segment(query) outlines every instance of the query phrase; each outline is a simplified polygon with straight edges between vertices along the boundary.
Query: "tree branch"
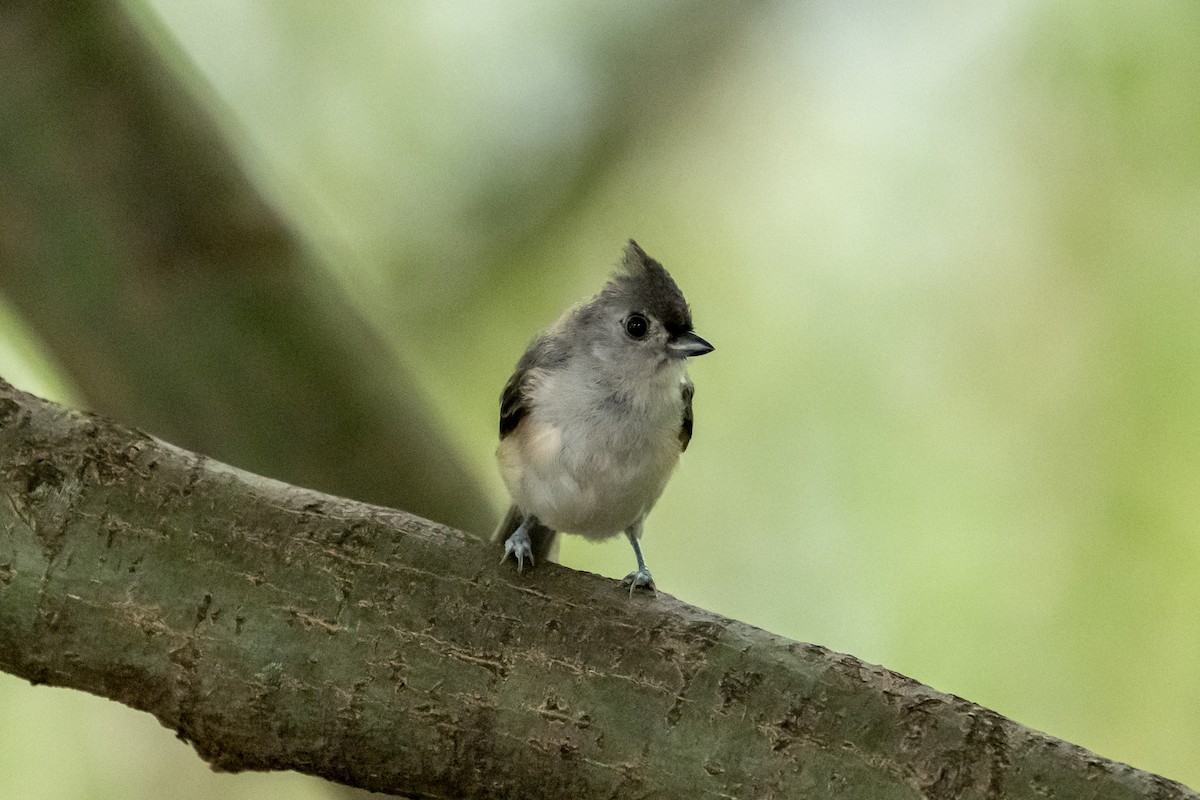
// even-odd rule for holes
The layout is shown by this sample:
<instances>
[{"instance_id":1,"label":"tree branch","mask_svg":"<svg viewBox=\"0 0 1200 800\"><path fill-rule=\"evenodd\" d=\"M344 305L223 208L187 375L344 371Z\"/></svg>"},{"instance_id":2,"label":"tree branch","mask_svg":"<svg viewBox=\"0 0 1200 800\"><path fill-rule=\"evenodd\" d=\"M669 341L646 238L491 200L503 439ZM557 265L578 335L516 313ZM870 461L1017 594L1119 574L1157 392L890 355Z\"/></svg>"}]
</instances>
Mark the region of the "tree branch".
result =
<instances>
[{"instance_id":1,"label":"tree branch","mask_svg":"<svg viewBox=\"0 0 1200 800\"><path fill-rule=\"evenodd\" d=\"M292 769L375 790L418 797L557 798L857 797L868 798L1200 798L1179 784L1096 756L887 670L707 613L664 595L630 597L612 581L547 563L519 578L484 542L408 514L308 491L225 466L90 414L65 410L0 383L0 667L32 681L86 690L152 713L219 770Z\"/></svg>"}]
</instances>

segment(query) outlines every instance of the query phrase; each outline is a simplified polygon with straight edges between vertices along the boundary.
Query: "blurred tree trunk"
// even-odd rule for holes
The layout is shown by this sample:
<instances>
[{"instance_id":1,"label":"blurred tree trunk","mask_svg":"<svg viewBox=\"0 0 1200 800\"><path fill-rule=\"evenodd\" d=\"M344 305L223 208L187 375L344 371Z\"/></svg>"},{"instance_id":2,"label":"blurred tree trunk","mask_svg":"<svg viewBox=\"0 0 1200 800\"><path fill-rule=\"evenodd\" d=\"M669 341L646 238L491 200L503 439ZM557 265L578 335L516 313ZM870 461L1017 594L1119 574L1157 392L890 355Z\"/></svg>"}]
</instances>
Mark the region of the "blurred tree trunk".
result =
<instances>
[{"instance_id":1,"label":"blurred tree trunk","mask_svg":"<svg viewBox=\"0 0 1200 800\"><path fill-rule=\"evenodd\" d=\"M410 515L304 490L224 466L93 415L67 411L0 383L0 591L0 668L33 681L87 690L152 713L219 770L296 770L370 789L416 797L501 798L853 798L896 800L972 798L1200 800L1200 796L1177 783L1099 757L887 670L707 613L665 595L629 597L619 583L547 563L520 577L486 543Z\"/></svg>"},{"instance_id":2,"label":"blurred tree trunk","mask_svg":"<svg viewBox=\"0 0 1200 800\"><path fill-rule=\"evenodd\" d=\"M493 523L481 490L458 458L413 384L276 211L265 204L182 81L160 63L116 0L63 3L24 1L0 4L0 290L13 302L93 408L248 469L366 501L398 506L478 533Z\"/></svg>"}]
</instances>

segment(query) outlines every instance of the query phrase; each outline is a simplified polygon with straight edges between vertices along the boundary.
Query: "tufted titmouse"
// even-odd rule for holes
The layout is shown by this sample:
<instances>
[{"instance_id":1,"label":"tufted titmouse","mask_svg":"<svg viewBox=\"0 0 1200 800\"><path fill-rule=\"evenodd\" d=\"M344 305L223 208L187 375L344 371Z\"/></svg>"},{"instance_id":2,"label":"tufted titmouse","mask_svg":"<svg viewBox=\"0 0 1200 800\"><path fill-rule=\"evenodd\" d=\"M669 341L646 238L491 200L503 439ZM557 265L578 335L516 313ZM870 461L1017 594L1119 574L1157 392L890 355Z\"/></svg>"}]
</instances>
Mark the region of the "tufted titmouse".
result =
<instances>
[{"instance_id":1,"label":"tufted titmouse","mask_svg":"<svg viewBox=\"0 0 1200 800\"><path fill-rule=\"evenodd\" d=\"M555 532L562 531L600 540L624 532L634 549L638 568L624 579L632 592L636 587L655 588L638 544L644 520L660 495L692 435L694 387L686 372L686 358L709 353L715 348L694 332L689 307L669 272L630 239L618 271L594 298L572 308L530 344L501 394L498 457L500 471L513 502L495 537L505 545L502 561L514 556L520 573L527 557L532 565L549 554Z\"/></svg>"}]
</instances>

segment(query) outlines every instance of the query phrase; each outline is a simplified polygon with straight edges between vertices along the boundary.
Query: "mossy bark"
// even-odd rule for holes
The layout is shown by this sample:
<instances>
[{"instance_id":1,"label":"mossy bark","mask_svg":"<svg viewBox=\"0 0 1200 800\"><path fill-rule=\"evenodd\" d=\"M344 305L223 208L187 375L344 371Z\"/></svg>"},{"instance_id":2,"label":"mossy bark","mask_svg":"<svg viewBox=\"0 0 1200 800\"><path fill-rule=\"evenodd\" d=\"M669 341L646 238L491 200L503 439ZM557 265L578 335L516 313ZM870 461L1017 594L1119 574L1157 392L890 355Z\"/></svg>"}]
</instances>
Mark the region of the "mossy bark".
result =
<instances>
[{"instance_id":1,"label":"mossy bark","mask_svg":"<svg viewBox=\"0 0 1200 800\"><path fill-rule=\"evenodd\" d=\"M546 563L520 577L485 542L405 513L320 494L234 469L90 414L66 410L0 384L0 667L32 681L86 690L152 713L220 770L292 769L375 790L416 797L499 798L1088 798L1198 798L1184 787L1030 730L985 709L845 655L779 637L683 604L667 595L630 597L616 582Z\"/></svg>"}]
</instances>

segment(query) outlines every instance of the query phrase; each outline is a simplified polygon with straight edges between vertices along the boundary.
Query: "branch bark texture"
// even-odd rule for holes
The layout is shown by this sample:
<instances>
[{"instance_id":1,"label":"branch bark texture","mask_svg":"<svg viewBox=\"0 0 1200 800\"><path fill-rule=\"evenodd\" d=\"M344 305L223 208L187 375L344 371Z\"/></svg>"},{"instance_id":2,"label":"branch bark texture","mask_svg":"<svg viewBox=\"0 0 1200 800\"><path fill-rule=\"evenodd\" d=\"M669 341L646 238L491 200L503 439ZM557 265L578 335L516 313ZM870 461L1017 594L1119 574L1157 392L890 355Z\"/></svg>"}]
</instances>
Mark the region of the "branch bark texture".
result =
<instances>
[{"instance_id":1,"label":"branch bark texture","mask_svg":"<svg viewBox=\"0 0 1200 800\"><path fill-rule=\"evenodd\" d=\"M410 515L296 488L206 459L93 415L60 408L0 383L0 667L32 681L86 690L152 713L219 770L297 770L373 790L421 798L988 798L1199 798L1185 787L1043 735L964 700L943 694L890 671L693 608L666 595L629 597L614 581L548 564L520 577L485 542Z\"/></svg>"}]
</instances>

